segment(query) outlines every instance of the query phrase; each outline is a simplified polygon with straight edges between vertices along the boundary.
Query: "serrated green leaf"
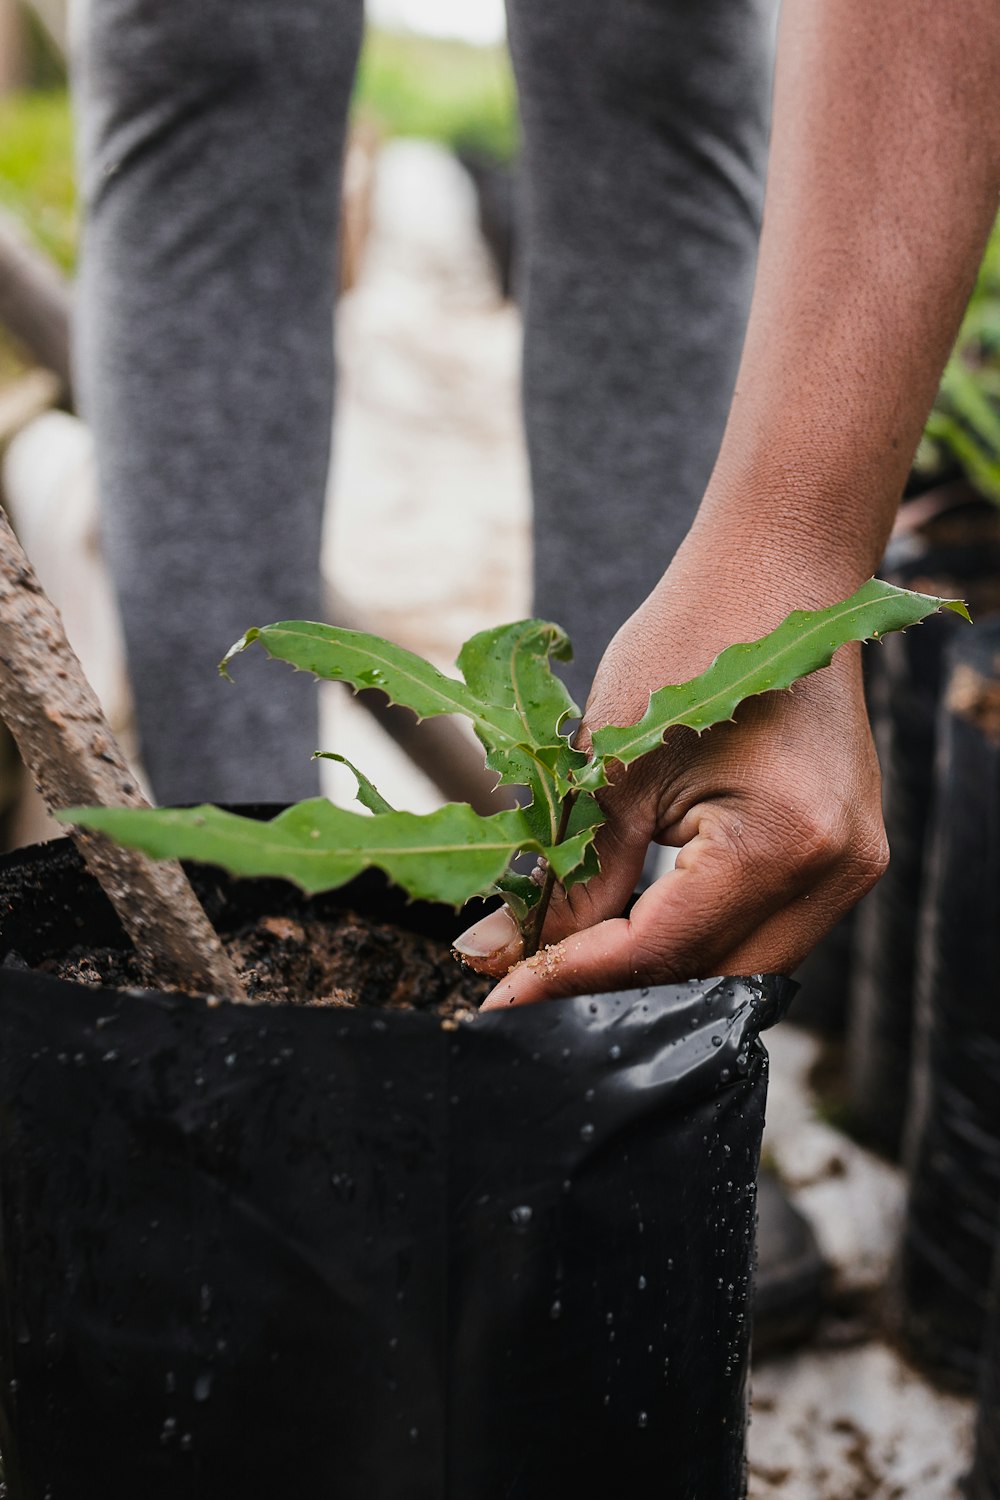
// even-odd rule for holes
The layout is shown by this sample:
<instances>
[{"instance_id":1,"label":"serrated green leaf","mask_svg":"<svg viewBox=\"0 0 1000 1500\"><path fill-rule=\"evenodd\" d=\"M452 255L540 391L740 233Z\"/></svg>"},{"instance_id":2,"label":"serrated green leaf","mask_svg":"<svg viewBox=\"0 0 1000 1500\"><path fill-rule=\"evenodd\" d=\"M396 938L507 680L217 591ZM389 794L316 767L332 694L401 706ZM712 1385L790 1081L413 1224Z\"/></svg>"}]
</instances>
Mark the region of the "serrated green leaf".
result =
<instances>
[{"instance_id":1,"label":"serrated green leaf","mask_svg":"<svg viewBox=\"0 0 1000 1500\"><path fill-rule=\"evenodd\" d=\"M552 623L531 619L480 632L463 645L457 663L470 690L483 700L512 710L522 725L521 743L514 748L485 741L487 765L506 783L530 787L533 802L527 811L537 837L550 842L557 832L563 799L571 790L570 772L587 761L559 731L565 719L581 713L562 681L551 672L550 659L569 660L573 653L566 633Z\"/></svg>"},{"instance_id":2,"label":"serrated green leaf","mask_svg":"<svg viewBox=\"0 0 1000 1500\"><path fill-rule=\"evenodd\" d=\"M651 694L648 710L636 725L600 729L592 737L595 756L628 764L659 746L667 729L681 724L699 732L732 716L740 703L750 696L786 688L800 678L829 664L835 651L847 642L872 638L912 625L943 607L969 617L963 601L947 600L907 591L873 578L844 602L818 611L794 611L773 631L757 641L732 645L719 654L704 674L682 684L666 686ZM581 774L580 783L585 786L595 772Z\"/></svg>"},{"instance_id":3,"label":"serrated green leaf","mask_svg":"<svg viewBox=\"0 0 1000 1500\"><path fill-rule=\"evenodd\" d=\"M541 899L541 887L529 877L509 870L496 883L496 888L503 898L519 926L523 929L526 925L531 912Z\"/></svg>"},{"instance_id":4,"label":"serrated green leaf","mask_svg":"<svg viewBox=\"0 0 1000 1500\"><path fill-rule=\"evenodd\" d=\"M466 643L458 659L467 681L450 678L415 654L375 635L309 621L287 621L249 630L227 653L219 668L226 676L232 659L256 641L272 656L324 679L344 681L356 689L378 688L393 702L410 708L420 718L456 713L469 719L486 752L486 763L504 783L530 787L534 809L531 828L542 842L555 837L561 801L570 789L570 771L585 760L557 731L562 720L579 712L562 683L550 671L548 658L566 659L570 653L569 641L559 627L540 620L525 620L479 633Z\"/></svg>"},{"instance_id":5,"label":"serrated green leaf","mask_svg":"<svg viewBox=\"0 0 1000 1500\"><path fill-rule=\"evenodd\" d=\"M374 785L347 757L335 752L316 752L313 759L325 759L344 765L355 777L357 784L356 799L374 814L391 813L397 811L382 795Z\"/></svg>"},{"instance_id":6,"label":"serrated green leaf","mask_svg":"<svg viewBox=\"0 0 1000 1500\"><path fill-rule=\"evenodd\" d=\"M469 718L479 732L502 743L517 744L523 737L520 721L514 711L499 705L486 705L462 682L446 675L419 656L376 635L308 621L285 621L250 630L229 650L219 668L225 671L235 656L257 641L269 655L326 680L345 681L356 689L375 688L386 694L391 702L409 707L420 719L445 714L457 714Z\"/></svg>"},{"instance_id":7,"label":"serrated green leaf","mask_svg":"<svg viewBox=\"0 0 1000 1500\"><path fill-rule=\"evenodd\" d=\"M552 623L531 619L479 632L464 644L456 661L467 685L480 701L508 708L516 714L522 726L521 739L524 744L540 746L554 745L563 720L581 714L562 681L551 672L550 657L563 662L572 659L572 650L566 633Z\"/></svg>"},{"instance_id":8,"label":"serrated green leaf","mask_svg":"<svg viewBox=\"0 0 1000 1500\"><path fill-rule=\"evenodd\" d=\"M311 894L334 889L372 865L379 868L413 897L459 905L471 896L489 894L516 852L528 848L547 857L552 851L532 838L521 809L505 810L484 819L465 804L448 804L428 814L396 812L370 816L336 807L322 797L296 804L266 823L208 806L186 809L77 808L60 814L60 819L108 834L121 844L143 850L154 858L184 858L221 866L237 876L270 876L289 880Z\"/></svg>"}]
</instances>

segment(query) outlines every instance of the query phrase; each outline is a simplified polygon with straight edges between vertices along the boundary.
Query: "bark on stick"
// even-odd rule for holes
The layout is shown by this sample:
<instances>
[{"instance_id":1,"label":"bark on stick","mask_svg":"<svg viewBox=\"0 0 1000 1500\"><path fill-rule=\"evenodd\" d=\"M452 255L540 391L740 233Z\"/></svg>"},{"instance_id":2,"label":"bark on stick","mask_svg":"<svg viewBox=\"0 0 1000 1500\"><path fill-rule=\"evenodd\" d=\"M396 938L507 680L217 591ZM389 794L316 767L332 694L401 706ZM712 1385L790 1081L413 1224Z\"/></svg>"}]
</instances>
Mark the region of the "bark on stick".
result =
<instances>
[{"instance_id":1,"label":"bark on stick","mask_svg":"<svg viewBox=\"0 0 1000 1500\"><path fill-rule=\"evenodd\" d=\"M48 807L52 811L78 804L146 806L96 698L66 637L57 610L45 594L5 517L0 511L0 715L8 725ZM151 965L159 983L240 1001L247 999L238 976L178 862L155 862L138 852L118 848L98 835L74 829L70 831L91 873L98 879L135 946Z\"/></svg>"}]
</instances>

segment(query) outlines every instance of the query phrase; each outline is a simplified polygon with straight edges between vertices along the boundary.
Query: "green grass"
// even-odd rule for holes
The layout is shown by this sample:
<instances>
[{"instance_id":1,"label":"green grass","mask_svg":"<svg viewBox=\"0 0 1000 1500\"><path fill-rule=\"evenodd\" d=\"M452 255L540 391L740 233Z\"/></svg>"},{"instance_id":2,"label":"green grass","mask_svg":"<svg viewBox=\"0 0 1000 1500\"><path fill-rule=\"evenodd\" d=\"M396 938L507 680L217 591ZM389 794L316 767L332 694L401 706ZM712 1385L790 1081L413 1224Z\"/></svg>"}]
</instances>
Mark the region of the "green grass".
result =
<instances>
[{"instance_id":1,"label":"green grass","mask_svg":"<svg viewBox=\"0 0 1000 1500\"><path fill-rule=\"evenodd\" d=\"M70 112L65 90L18 94L0 100L0 204L11 212L64 269L71 270L75 260L78 229Z\"/></svg>"},{"instance_id":2,"label":"green grass","mask_svg":"<svg viewBox=\"0 0 1000 1500\"><path fill-rule=\"evenodd\" d=\"M375 121L387 136L421 136L451 147L470 146L506 161L514 154L517 142L516 95L506 47L476 47L456 41L447 41L371 29L362 52L355 92L355 109Z\"/></svg>"}]
</instances>

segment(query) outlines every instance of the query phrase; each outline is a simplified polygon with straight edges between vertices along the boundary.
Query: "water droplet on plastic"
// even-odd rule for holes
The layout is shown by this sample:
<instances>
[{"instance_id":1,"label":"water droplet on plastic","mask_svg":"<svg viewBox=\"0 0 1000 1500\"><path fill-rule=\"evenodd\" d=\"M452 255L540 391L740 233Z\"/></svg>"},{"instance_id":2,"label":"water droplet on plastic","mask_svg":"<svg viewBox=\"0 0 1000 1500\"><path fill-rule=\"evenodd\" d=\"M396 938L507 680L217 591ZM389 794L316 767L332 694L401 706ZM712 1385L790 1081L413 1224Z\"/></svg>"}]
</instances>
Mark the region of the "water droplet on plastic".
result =
<instances>
[{"instance_id":1,"label":"water droplet on plastic","mask_svg":"<svg viewBox=\"0 0 1000 1500\"><path fill-rule=\"evenodd\" d=\"M613 1061L618 1060L621 1056L621 1047L617 1044L613 1044L609 1050L609 1058Z\"/></svg>"},{"instance_id":2,"label":"water droplet on plastic","mask_svg":"<svg viewBox=\"0 0 1000 1500\"><path fill-rule=\"evenodd\" d=\"M522 1228L527 1227L531 1222L533 1214L532 1208L528 1205L520 1205L511 1209L509 1216L511 1222L515 1227Z\"/></svg>"},{"instance_id":3,"label":"water droplet on plastic","mask_svg":"<svg viewBox=\"0 0 1000 1500\"><path fill-rule=\"evenodd\" d=\"M595 1126L591 1123L587 1122L580 1127L580 1139L585 1142L593 1141L595 1134Z\"/></svg>"},{"instance_id":4,"label":"water droplet on plastic","mask_svg":"<svg viewBox=\"0 0 1000 1500\"><path fill-rule=\"evenodd\" d=\"M411 1441L417 1441L419 1434L419 1429L415 1426L410 1428L409 1433L409 1437Z\"/></svg>"},{"instance_id":5,"label":"water droplet on plastic","mask_svg":"<svg viewBox=\"0 0 1000 1500\"><path fill-rule=\"evenodd\" d=\"M585 1102L589 1103L593 1101L595 1093L594 1088L589 1088L585 1091L584 1098Z\"/></svg>"},{"instance_id":6,"label":"water droplet on plastic","mask_svg":"<svg viewBox=\"0 0 1000 1500\"><path fill-rule=\"evenodd\" d=\"M552 1302L550 1309L550 1317L552 1320L556 1320L560 1318L562 1314L562 1304L558 1299Z\"/></svg>"},{"instance_id":7,"label":"water droplet on plastic","mask_svg":"<svg viewBox=\"0 0 1000 1500\"><path fill-rule=\"evenodd\" d=\"M713 1047L719 1047L723 1045L723 1037L714 1034L711 1039Z\"/></svg>"},{"instance_id":8,"label":"water droplet on plastic","mask_svg":"<svg viewBox=\"0 0 1000 1500\"><path fill-rule=\"evenodd\" d=\"M647 1280L644 1275L640 1275L637 1284L639 1290L645 1290L647 1286Z\"/></svg>"},{"instance_id":9,"label":"water droplet on plastic","mask_svg":"<svg viewBox=\"0 0 1000 1500\"><path fill-rule=\"evenodd\" d=\"M731 1073L728 1068L725 1068L720 1071L720 1081L724 1083L730 1079Z\"/></svg>"},{"instance_id":10,"label":"water droplet on plastic","mask_svg":"<svg viewBox=\"0 0 1000 1500\"><path fill-rule=\"evenodd\" d=\"M167 1371L165 1376L164 1385L166 1394L173 1394L176 1390L176 1378L173 1371Z\"/></svg>"},{"instance_id":11,"label":"water droplet on plastic","mask_svg":"<svg viewBox=\"0 0 1000 1500\"><path fill-rule=\"evenodd\" d=\"M648 1424L648 1415L645 1411L641 1411L638 1413L637 1424L640 1429L646 1428Z\"/></svg>"},{"instance_id":12,"label":"water droplet on plastic","mask_svg":"<svg viewBox=\"0 0 1000 1500\"><path fill-rule=\"evenodd\" d=\"M193 1397L196 1402L205 1402L210 1398L214 1374L210 1371L205 1371L196 1377L193 1388Z\"/></svg>"},{"instance_id":13,"label":"water droplet on plastic","mask_svg":"<svg viewBox=\"0 0 1000 1500\"><path fill-rule=\"evenodd\" d=\"M180 1439L180 1446L183 1451L190 1451L193 1447L193 1436L189 1433L184 1433Z\"/></svg>"},{"instance_id":14,"label":"water droplet on plastic","mask_svg":"<svg viewBox=\"0 0 1000 1500\"><path fill-rule=\"evenodd\" d=\"M237 1063L237 1054L234 1052L226 1055L224 1059L225 1066L231 1068Z\"/></svg>"}]
</instances>

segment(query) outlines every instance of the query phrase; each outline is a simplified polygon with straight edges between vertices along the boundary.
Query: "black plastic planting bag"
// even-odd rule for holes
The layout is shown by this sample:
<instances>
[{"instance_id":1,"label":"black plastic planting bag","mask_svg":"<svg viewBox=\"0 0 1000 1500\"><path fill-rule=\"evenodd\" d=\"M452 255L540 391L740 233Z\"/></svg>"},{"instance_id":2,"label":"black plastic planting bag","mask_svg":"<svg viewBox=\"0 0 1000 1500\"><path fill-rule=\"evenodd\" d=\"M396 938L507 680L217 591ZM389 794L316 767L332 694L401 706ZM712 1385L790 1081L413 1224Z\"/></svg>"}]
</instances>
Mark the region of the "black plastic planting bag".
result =
<instances>
[{"instance_id":1,"label":"black plastic planting bag","mask_svg":"<svg viewBox=\"0 0 1000 1500\"><path fill-rule=\"evenodd\" d=\"M1000 964L1000 625L995 621L959 638L950 652L939 733L942 752L926 906L927 928L921 953L919 1073L915 1086L913 1139L910 1149L911 1183L901 1256L902 1319L907 1341L923 1361L965 1388L975 1388L982 1348L996 1224L1000 1207L1000 1007L997 983Z\"/></svg>"},{"instance_id":2,"label":"black plastic planting bag","mask_svg":"<svg viewBox=\"0 0 1000 1500\"><path fill-rule=\"evenodd\" d=\"M998 1217L995 1241L993 1287L990 1318L982 1366L980 1400L976 1436L976 1449L973 1471L967 1486L968 1500L997 1500L1000 1495L1000 1217Z\"/></svg>"},{"instance_id":3,"label":"black plastic planting bag","mask_svg":"<svg viewBox=\"0 0 1000 1500\"><path fill-rule=\"evenodd\" d=\"M924 881L926 844L933 814L936 727L945 653L950 643L968 628L955 614L945 611L912 630L887 637L877 649L878 667L872 678L871 715L883 777L883 810L891 854L888 871L858 908L855 929L850 1008L849 1065L852 1113L870 1141L892 1157L900 1152L908 1112L915 1010L914 987L921 897ZM934 518L920 531L896 539L887 555L881 575L896 585L969 600L975 620L1000 605L1000 514L994 506L980 500Z\"/></svg>"},{"instance_id":4,"label":"black plastic planting bag","mask_svg":"<svg viewBox=\"0 0 1000 1500\"><path fill-rule=\"evenodd\" d=\"M560 1001L455 1024L416 1012L221 1005L161 994L91 990L9 966L0 973L0 1203L2 1215L2 1445L11 1500L274 1500L607 1500L608 1495L680 1500L736 1500L742 1490L754 1194L768 1064L757 1033L778 1016L787 985L732 980ZM120 941L112 914L69 850L48 847L2 869L3 945L28 961L70 943ZM223 928L263 912L324 912L334 901L301 902L288 887L207 877L206 902ZM340 903L442 934L458 930L454 914L410 906L373 883L338 893Z\"/></svg>"}]
</instances>

